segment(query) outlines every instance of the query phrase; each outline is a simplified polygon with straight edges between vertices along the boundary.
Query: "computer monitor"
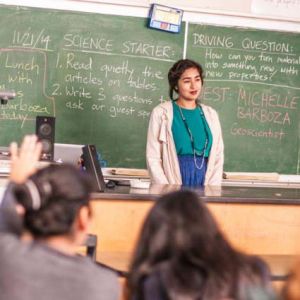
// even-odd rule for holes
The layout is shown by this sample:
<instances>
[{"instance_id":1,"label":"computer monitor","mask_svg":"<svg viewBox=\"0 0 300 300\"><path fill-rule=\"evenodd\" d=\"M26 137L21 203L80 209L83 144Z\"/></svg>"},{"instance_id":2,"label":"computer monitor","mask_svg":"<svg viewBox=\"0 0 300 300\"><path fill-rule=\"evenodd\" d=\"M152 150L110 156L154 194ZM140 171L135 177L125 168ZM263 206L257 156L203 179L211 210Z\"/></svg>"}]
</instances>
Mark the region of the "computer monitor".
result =
<instances>
[{"instance_id":1,"label":"computer monitor","mask_svg":"<svg viewBox=\"0 0 300 300\"><path fill-rule=\"evenodd\" d=\"M87 172L90 174L93 181L94 182L95 192L104 192L106 186L105 185L100 163L98 157L97 151L95 145L86 145L82 148L83 154L84 166Z\"/></svg>"},{"instance_id":2,"label":"computer monitor","mask_svg":"<svg viewBox=\"0 0 300 300\"><path fill-rule=\"evenodd\" d=\"M82 154L82 148L84 145L75 144L71 144L55 143L54 146L54 161L58 163L71 163L69 164L77 165L80 158Z\"/></svg>"}]
</instances>

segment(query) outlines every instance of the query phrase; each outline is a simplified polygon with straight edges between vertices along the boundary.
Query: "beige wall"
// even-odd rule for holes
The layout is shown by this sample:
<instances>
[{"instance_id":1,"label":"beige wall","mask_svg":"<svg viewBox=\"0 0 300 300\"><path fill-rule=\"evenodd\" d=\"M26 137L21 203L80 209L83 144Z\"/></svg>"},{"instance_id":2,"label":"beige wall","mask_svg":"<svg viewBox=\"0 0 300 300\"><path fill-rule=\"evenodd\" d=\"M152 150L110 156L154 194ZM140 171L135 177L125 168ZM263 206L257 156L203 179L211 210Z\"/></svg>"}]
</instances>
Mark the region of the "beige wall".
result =
<instances>
[{"instance_id":1,"label":"beige wall","mask_svg":"<svg viewBox=\"0 0 300 300\"><path fill-rule=\"evenodd\" d=\"M214 24L219 25L238 26L267 29L300 32L300 0L244 0L240 1L234 0L212 0L208 1L200 0L137 0L38 0L0 0L0 4L18 5L59 9L93 12L97 13L147 17L151 3L155 3L183 9L184 13L183 17L184 21L190 21L196 23Z\"/></svg>"},{"instance_id":2,"label":"beige wall","mask_svg":"<svg viewBox=\"0 0 300 300\"><path fill-rule=\"evenodd\" d=\"M99 0L77 0L77 2L83 2L106 3L122 5L123 4L129 6L145 7L149 8L152 3L155 3L173 7L180 8L187 12L207 12L233 15L237 15L268 18L274 18L280 20L287 19L300 21L300 0L245 0L241 1L233 0L209 0L211 1L203 0L158 0L154 1L148 0L105 0L107 1Z\"/></svg>"}]
</instances>

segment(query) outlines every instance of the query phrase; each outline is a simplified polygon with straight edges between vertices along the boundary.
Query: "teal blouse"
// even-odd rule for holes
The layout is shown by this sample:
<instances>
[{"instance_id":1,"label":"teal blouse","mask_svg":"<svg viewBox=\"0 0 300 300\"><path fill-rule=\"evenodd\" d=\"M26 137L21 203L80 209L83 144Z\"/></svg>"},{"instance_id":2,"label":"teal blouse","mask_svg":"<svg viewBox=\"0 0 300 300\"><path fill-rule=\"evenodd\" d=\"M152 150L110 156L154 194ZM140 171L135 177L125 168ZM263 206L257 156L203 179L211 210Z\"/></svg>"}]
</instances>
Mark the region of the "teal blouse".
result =
<instances>
[{"instance_id":1,"label":"teal blouse","mask_svg":"<svg viewBox=\"0 0 300 300\"><path fill-rule=\"evenodd\" d=\"M211 131L208 125L203 112L201 106L198 106L194 109L179 108L175 101L173 101L173 113L172 132L175 144L176 150L178 155L194 155L194 150L192 144L190 135L181 115L180 109L186 121L188 127L191 132L193 138L196 155L203 155L205 149L204 157L208 157L209 155L212 143L212 136ZM207 144L205 148L206 142Z\"/></svg>"}]
</instances>

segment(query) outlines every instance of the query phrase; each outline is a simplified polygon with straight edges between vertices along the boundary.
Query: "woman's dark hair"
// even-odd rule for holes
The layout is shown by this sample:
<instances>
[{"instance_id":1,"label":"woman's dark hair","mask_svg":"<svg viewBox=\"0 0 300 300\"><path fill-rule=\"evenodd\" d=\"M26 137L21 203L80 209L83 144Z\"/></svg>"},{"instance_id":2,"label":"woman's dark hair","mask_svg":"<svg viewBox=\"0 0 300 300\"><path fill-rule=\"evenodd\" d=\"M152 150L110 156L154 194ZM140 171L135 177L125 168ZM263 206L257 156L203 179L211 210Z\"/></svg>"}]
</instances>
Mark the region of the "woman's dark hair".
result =
<instances>
[{"instance_id":1,"label":"woman's dark hair","mask_svg":"<svg viewBox=\"0 0 300 300\"><path fill-rule=\"evenodd\" d=\"M33 175L29 177L27 181L23 184L19 184L14 187L14 194L17 202L21 204L25 208L24 225L35 237L45 237L64 234L71 232L72 226L80 207L84 206L88 206L89 200L89 195L92 189L89 178L75 167L71 165L52 165L39 170Z\"/></svg>"},{"instance_id":2,"label":"woman's dark hair","mask_svg":"<svg viewBox=\"0 0 300 300\"><path fill-rule=\"evenodd\" d=\"M173 96L174 91L178 93L178 81L183 73L188 69L192 68L196 68L198 71L201 79L202 85L203 83L204 77L203 70L202 66L198 63L192 60L188 59L182 59L178 61L170 68L170 69L168 73L169 89L169 95L171 100L175 100Z\"/></svg>"},{"instance_id":3,"label":"woman's dark hair","mask_svg":"<svg viewBox=\"0 0 300 300\"><path fill-rule=\"evenodd\" d=\"M257 270L261 259L253 259L234 250L223 236L210 212L205 205L193 191L179 191L162 196L152 208L143 225L130 268L127 284L127 299L144 299L143 291L148 278L159 278L168 299L172 300L183 299L197 300L202 299L219 299L224 298L243 299L238 294L246 292L237 288L239 280L261 283L262 279L261 271ZM262 269L266 265L262 262Z\"/></svg>"}]
</instances>

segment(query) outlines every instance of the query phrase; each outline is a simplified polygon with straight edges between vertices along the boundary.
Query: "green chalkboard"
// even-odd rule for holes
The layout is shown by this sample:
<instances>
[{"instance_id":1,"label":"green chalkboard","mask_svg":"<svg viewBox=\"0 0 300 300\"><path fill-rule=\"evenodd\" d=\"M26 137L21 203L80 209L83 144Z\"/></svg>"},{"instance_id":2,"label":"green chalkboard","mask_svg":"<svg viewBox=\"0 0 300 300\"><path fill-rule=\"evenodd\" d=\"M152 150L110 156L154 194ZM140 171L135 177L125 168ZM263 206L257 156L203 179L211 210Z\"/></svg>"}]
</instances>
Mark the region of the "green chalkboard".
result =
<instances>
[{"instance_id":1,"label":"green chalkboard","mask_svg":"<svg viewBox=\"0 0 300 300\"><path fill-rule=\"evenodd\" d=\"M150 112L157 104L168 99L167 73L171 65L184 55L184 45L186 45L186 57L199 61L204 66L206 77L202 97L203 102L214 107L219 113L222 125L225 145L225 171L272 172L300 174L299 116L300 86L300 34L253 29L230 28L195 24L189 24L185 43L185 23L180 34L173 34L146 28L147 19L141 18L56 10L31 8L1 5L0 10L0 89L14 89L18 96L5 106L0 105L0 146L6 146L13 140L20 141L24 134L35 132L35 116L40 115L56 116L56 143L95 144L103 159L112 167L123 167L144 168L146 136Z\"/></svg>"},{"instance_id":2,"label":"green chalkboard","mask_svg":"<svg viewBox=\"0 0 300 300\"><path fill-rule=\"evenodd\" d=\"M119 167L145 167L145 146L149 115L153 107L167 99L168 89L166 75L171 65L183 55L184 34L174 34L148 29L144 18L128 17L77 12L7 6L0 6L0 89L14 89L18 96L7 105L0 107L0 145L6 146L13 140L20 140L25 133L35 132L35 116L40 115L56 116L56 143L95 144L103 159L108 162L108 166Z\"/></svg>"},{"instance_id":3,"label":"green chalkboard","mask_svg":"<svg viewBox=\"0 0 300 300\"><path fill-rule=\"evenodd\" d=\"M206 75L202 98L203 102L217 109L222 125L225 147L225 164L224 169L228 171L269 172L275 172L293 174L299 174L300 128L300 34L237 28L231 28L193 24L189 24L187 56L198 61L203 65Z\"/></svg>"}]
</instances>

